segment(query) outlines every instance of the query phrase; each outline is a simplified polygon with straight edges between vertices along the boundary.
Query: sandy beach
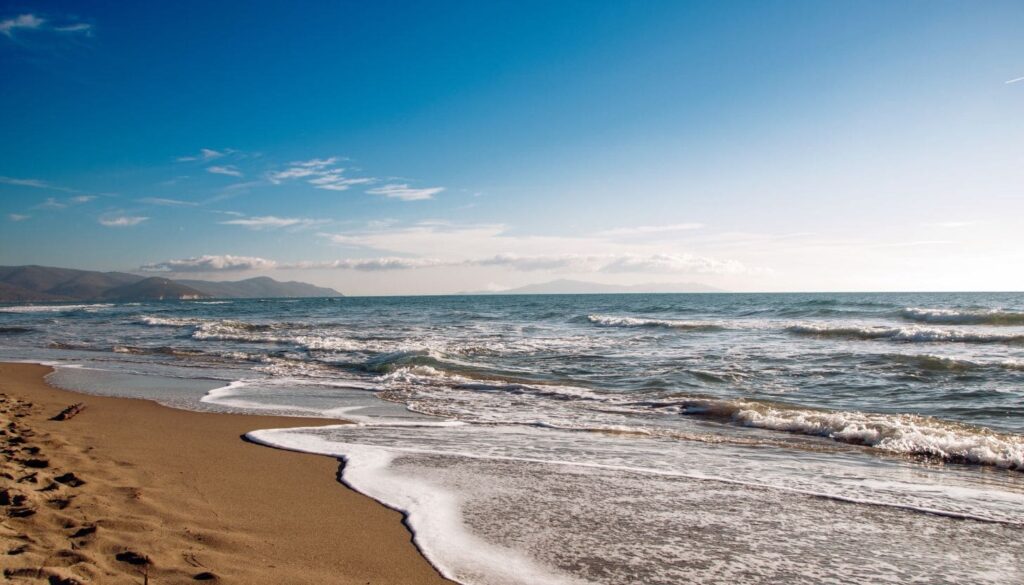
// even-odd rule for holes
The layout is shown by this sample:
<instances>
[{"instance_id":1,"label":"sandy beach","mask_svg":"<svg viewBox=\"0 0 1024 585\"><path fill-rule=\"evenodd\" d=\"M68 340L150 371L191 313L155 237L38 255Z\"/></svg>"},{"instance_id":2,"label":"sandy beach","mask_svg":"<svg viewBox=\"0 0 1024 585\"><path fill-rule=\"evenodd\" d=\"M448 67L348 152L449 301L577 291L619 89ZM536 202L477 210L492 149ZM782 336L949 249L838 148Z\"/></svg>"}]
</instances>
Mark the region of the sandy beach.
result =
<instances>
[{"instance_id":1,"label":"sandy beach","mask_svg":"<svg viewBox=\"0 0 1024 585\"><path fill-rule=\"evenodd\" d=\"M399 514L337 483L339 462L331 458L277 450L245 442L241 435L253 429L334 424L338 421L189 412L165 407L151 401L83 395L51 387L43 381L49 367L25 364L0 364L0 462L0 537L5 578L13 582L170 584L205 580L229 583L308 583L409 584L446 582L418 552ZM81 401L86 409L67 421L50 420L63 409Z\"/></svg>"}]
</instances>

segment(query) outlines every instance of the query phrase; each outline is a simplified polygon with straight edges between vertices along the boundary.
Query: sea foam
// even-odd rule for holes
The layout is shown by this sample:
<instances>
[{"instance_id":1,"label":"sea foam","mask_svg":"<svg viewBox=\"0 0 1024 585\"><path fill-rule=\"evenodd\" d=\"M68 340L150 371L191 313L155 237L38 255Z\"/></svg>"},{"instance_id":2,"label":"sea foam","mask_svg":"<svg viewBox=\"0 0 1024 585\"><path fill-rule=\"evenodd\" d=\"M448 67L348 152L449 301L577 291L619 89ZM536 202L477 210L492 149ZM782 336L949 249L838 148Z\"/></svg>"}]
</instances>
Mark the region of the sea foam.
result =
<instances>
[{"instance_id":1,"label":"sea foam","mask_svg":"<svg viewBox=\"0 0 1024 585\"><path fill-rule=\"evenodd\" d=\"M929 323L962 324L1007 325L1024 325L1024 312L995 309L949 309L908 307L901 311L901 316L908 320Z\"/></svg>"},{"instance_id":2,"label":"sea foam","mask_svg":"<svg viewBox=\"0 0 1024 585\"><path fill-rule=\"evenodd\" d=\"M757 402L739 400L685 399L669 407L683 414L698 415L728 420L751 427L825 437L841 442L872 447L885 452L936 458L944 461L987 465L1024 472L1024 436L994 431L988 428L912 414L889 415L854 411L833 411L789 408Z\"/></svg>"},{"instance_id":3,"label":"sea foam","mask_svg":"<svg viewBox=\"0 0 1024 585\"><path fill-rule=\"evenodd\" d=\"M700 331L715 331L722 330L724 326L714 323L699 321L691 321L668 319L653 319L592 314L587 316L589 322L599 326L612 327L623 327L627 328L636 327L659 328Z\"/></svg>"},{"instance_id":4,"label":"sea foam","mask_svg":"<svg viewBox=\"0 0 1024 585\"><path fill-rule=\"evenodd\" d=\"M1024 333L1014 333L970 331L960 329L938 328L917 326L899 327L880 325L850 326L840 326L821 323L801 323L787 326L786 330L795 334L809 336L871 340L880 339L908 342L951 342L974 343L1024 343Z\"/></svg>"}]
</instances>

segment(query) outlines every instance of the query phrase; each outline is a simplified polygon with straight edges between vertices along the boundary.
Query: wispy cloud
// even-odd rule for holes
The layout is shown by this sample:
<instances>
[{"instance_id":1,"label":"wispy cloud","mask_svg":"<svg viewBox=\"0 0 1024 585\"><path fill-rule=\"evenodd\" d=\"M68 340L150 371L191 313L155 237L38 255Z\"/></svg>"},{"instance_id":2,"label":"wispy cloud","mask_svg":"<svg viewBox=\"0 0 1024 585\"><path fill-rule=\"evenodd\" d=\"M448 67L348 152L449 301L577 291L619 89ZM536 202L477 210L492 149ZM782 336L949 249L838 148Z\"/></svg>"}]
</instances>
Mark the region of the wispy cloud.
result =
<instances>
[{"instance_id":1,"label":"wispy cloud","mask_svg":"<svg viewBox=\"0 0 1024 585\"><path fill-rule=\"evenodd\" d=\"M31 13L26 13L0 21L0 33L9 38L14 38L19 31L43 31L67 34L79 34L89 36L92 32L93 27L90 23L76 22L68 22L55 24L46 19Z\"/></svg>"},{"instance_id":2,"label":"wispy cloud","mask_svg":"<svg viewBox=\"0 0 1024 585\"><path fill-rule=\"evenodd\" d=\"M54 188L49 185L44 181L36 179L22 179L3 176L0 176L0 183L18 186L24 186L36 188L45 188L50 189Z\"/></svg>"},{"instance_id":3,"label":"wispy cloud","mask_svg":"<svg viewBox=\"0 0 1024 585\"><path fill-rule=\"evenodd\" d=\"M146 264L139 268L143 272L201 273L224 272L236 272L271 269L277 267L277 262L257 257L225 255L205 255L201 256Z\"/></svg>"},{"instance_id":4,"label":"wispy cloud","mask_svg":"<svg viewBox=\"0 0 1024 585\"><path fill-rule=\"evenodd\" d=\"M224 225L233 225L242 226L253 230L272 229L291 227L296 227L301 228L324 224L329 222L329 220L323 219L297 218L285 218L273 216L264 216L260 217L246 217L219 222Z\"/></svg>"},{"instance_id":5,"label":"wispy cloud","mask_svg":"<svg viewBox=\"0 0 1024 585\"><path fill-rule=\"evenodd\" d=\"M15 222L25 221L31 218L30 215L11 213L7 216L10 221Z\"/></svg>"},{"instance_id":6,"label":"wispy cloud","mask_svg":"<svg viewBox=\"0 0 1024 585\"><path fill-rule=\"evenodd\" d=\"M530 256L519 256L511 254L504 254L484 259L468 261L464 264L483 266L500 266L522 271L563 271L577 273L659 273L663 274L684 273L711 274L732 274L746 272L746 267L737 261L726 261L690 254L627 254L588 255L582 254L561 254Z\"/></svg>"},{"instance_id":7,"label":"wispy cloud","mask_svg":"<svg viewBox=\"0 0 1024 585\"><path fill-rule=\"evenodd\" d=\"M137 199L138 202L151 205L166 206L177 206L181 207L188 206L198 206L199 203L166 198L150 197Z\"/></svg>"},{"instance_id":8,"label":"wispy cloud","mask_svg":"<svg viewBox=\"0 0 1024 585\"><path fill-rule=\"evenodd\" d=\"M82 191L75 189L54 185L39 179L12 178L12 177L0 176L0 184L5 184L9 185L51 190L72 193L79 193Z\"/></svg>"},{"instance_id":9,"label":"wispy cloud","mask_svg":"<svg viewBox=\"0 0 1024 585\"><path fill-rule=\"evenodd\" d=\"M236 167L232 165L224 165L220 166L211 166L206 168L207 172L211 173L238 177L242 177L243 173Z\"/></svg>"},{"instance_id":10,"label":"wispy cloud","mask_svg":"<svg viewBox=\"0 0 1024 585\"><path fill-rule=\"evenodd\" d=\"M267 178L274 184L279 184L291 180L301 179L318 189L337 191L348 191L352 186L373 183L376 179L365 177L349 177L345 176L347 169L336 166L339 157L330 157L328 158L315 158L310 160L292 162L284 170L268 173Z\"/></svg>"},{"instance_id":11,"label":"wispy cloud","mask_svg":"<svg viewBox=\"0 0 1024 585\"><path fill-rule=\"evenodd\" d=\"M47 198L44 202L36 206L36 208L45 209L62 209L67 208L68 204L51 197L52 198Z\"/></svg>"},{"instance_id":12,"label":"wispy cloud","mask_svg":"<svg viewBox=\"0 0 1024 585\"><path fill-rule=\"evenodd\" d=\"M375 180L371 178L345 178L339 173L328 173L321 176L308 180L307 182L319 189L338 191L345 191L355 185L372 183Z\"/></svg>"},{"instance_id":13,"label":"wispy cloud","mask_svg":"<svg viewBox=\"0 0 1024 585\"><path fill-rule=\"evenodd\" d=\"M86 23L75 23L70 25L58 26L53 29L58 32L73 33L87 33L91 32L93 25Z\"/></svg>"},{"instance_id":14,"label":"wispy cloud","mask_svg":"<svg viewBox=\"0 0 1024 585\"><path fill-rule=\"evenodd\" d=\"M202 161L210 161L224 157L237 151L230 149L216 150L207 148L201 148L198 154L178 157L176 160L179 162Z\"/></svg>"},{"instance_id":15,"label":"wispy cloud","mask_svg":"<svg viewBox=\"0 0 1024 585\"><path fill-rule=\"evenodd\" d=\"M149 219L148 217L140 216L110 215L101 217L98 221L102 225L108 227L129 227L137 225Z\"/></svg>"},{"instance_id":16,"label":"wispy cloud","mask_svg":"<svg viewBox=\"0 0 1024 585\"><path fill-rule=\"evenodd\" d=\"M425 200L431 199L437 194L443 191L444 187L420 188L413 188L406 184L388 184L367 191L368 194L384 196L384 197L400 199L404 201Z\"/></svg>"},{"instance_id":17,"label":"wispy cloud","mask_svg":"<svg viewBox=\"0 0 1024 585\"><path fill-rule=\"evenodd\" d=\"M35 206L34 209L49 209L53 210L64 209L68 207L87 203L96 199L96 196L90 195L81 195L63 199L49 197L43 202Z\"/></svg>"},{"instance_id":18,"label":"wispy cloud","mask_svg":"<svg viewBox=\"0 0 1024 585\"><path fill-rule=\"evenodd\" d=\"M1024 77L1016 77L1018 78L1011 79L1004 82L1006 85L1013 84L1023 81L1024 81Z\"/></svg>"},{"instance_id":19,"label":"wispy cloud","mask_svg":"<svg viewBox=\"0 0 1024 585\"><path fill-rule=\"evenodd\" d=\"M30 30L38 29L44 25L45 20L33 14L22 14L15 17L0 21L0 33L9 37L13 36L14 32L19 29Z\"/></svg>"}]
</instances>

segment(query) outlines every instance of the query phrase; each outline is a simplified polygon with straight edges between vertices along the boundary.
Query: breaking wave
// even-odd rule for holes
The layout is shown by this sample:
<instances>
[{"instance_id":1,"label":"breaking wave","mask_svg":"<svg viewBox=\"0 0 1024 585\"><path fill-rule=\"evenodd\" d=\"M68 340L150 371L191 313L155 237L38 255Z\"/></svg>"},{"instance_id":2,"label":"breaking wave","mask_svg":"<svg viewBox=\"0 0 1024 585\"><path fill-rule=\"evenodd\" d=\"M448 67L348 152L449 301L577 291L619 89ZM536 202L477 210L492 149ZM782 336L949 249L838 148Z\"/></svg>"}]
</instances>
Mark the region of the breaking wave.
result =
<instances>
[{"instance_id":1,"label":"breaking wave","mask_svg":"<svg viewBox=\"0 0 1024 585\"><path fill-rule=\"evenodd\" d=\"M690 321L667 319L651 319L591 314L586 317L589 322L599 326L610 327L628 327L665 328L698 331L717 331L726 329L720 325L701 321Z\"/></svg>"},{"instance_id":2,"label":"breaking wave","mask_svg":"<svg viewBox=\"0 0 1024 585\"><path fill-rule=\"evenodd\" d=\"M660 410L723 420L751 427L823 437L850 444L867 446L890 453L940 459L947 462L980 464L1024 472L1024 437L963 423L910 414L889 415L849 411L824 411L785 407L756 402L707 399L687 399L671 402L650 404Z\"/></svg>"},{"instance_id":3,"label":"breaking wave","mask_svg":"<svg viewBox=\"0 0 1024 585\"><path fill-rule=\"evenodd\" d=\"M930 308L908 307L900 311L900 316L907 321L914 321L922 323L946 323L952 325L1024 325L1024 312L1012 310L988 309L978 309L972 310L945 308Z\"/></svg>"},{"instance_id":4,"label":"breaking wave","mask_svg":"<svg viewBox=\"0 0 1024 585\"><path fill-rule=\"evenodd\" d=\"M821 337L860 339L869 340L884 339L907 342L952 342L975 343L1024 343L1024 333L1001 333L968 331L957 329L934 328L915 326L906 327L874 326L837 326L821 324L799 324L788 326L785 330L798 335Z\"/></svg>"},{"instance_id":5,"label":"breaking wave","mask_svg":"<svg viewBox=\"0 0 1024 585\"><path fill-rule=\"evenodd\" d=\"M47 313L60 312L72 312L79 311L90 312L114 306L113 304L72 304L68 305L24 305L0 307L0 312L7 313L30 313L43 312Z\"/></svg>"},{"instance_id":6,"label":"breaking wave","mask_svg":"<svg viewBox=\"0 0 1024 585\"><path fill-rule=\"evenodd\" d=\"M1000 325L1010 326L1015 325L1024 325L1024 312L1000 310L996 309L981 310L934 309L910 307L902 310L900 314L906 320L928 323Z\"/></svg>"}]
</instances>

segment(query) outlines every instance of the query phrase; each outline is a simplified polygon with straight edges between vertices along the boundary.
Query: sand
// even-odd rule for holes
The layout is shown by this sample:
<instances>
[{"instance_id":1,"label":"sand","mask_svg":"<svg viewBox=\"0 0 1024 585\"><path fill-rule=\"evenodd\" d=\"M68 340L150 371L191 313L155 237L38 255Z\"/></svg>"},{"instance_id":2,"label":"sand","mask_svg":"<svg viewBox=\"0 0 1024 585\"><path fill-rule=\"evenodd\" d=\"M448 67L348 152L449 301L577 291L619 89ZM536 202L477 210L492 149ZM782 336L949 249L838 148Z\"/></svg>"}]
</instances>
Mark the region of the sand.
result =
<instances>
[{"instance_id":1,"label":"sand","mask_svg":"<svg viewBox=\"0 0 1024 585\"><path fill-rule=\"evenodd\" d=\"M417 551L400 514L337 483L340 462L332 458L277 450L245 442L241 435L255 429L339 423L325 420L190 412L164 407L151 401L83 395L48 386L42 378L50 368L26 364L0 364L0 566L10 582L165 584L207 582L251 584L332 583L385 584L447 583ZM86 409L67 421L49 420L68 405L83 402Z\"/></svg>"}]
</instances>

